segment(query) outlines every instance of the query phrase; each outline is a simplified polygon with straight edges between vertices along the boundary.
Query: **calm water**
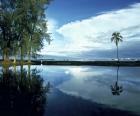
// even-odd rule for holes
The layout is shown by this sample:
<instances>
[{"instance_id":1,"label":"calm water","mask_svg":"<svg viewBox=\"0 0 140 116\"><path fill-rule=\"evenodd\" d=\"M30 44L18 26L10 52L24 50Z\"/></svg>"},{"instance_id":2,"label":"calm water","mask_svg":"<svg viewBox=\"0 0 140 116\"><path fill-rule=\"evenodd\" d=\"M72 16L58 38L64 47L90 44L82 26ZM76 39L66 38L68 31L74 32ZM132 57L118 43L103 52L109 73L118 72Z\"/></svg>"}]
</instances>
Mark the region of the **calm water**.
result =
<instances>
[{"instance_id":1,"label":"calm water","mask_svg":"<svg viewBox=\"0 0 140 116\"><path fill-rule=\"evenodd\" d=\"M1 68L0 79L0 114L6 115L13 114L14 116L18 115L25 116L94 116L116 116L120 115L127 116L140 115L140 67L113 67L79 66L27 66L19 67Z\"/></svg>"}]
</instances>

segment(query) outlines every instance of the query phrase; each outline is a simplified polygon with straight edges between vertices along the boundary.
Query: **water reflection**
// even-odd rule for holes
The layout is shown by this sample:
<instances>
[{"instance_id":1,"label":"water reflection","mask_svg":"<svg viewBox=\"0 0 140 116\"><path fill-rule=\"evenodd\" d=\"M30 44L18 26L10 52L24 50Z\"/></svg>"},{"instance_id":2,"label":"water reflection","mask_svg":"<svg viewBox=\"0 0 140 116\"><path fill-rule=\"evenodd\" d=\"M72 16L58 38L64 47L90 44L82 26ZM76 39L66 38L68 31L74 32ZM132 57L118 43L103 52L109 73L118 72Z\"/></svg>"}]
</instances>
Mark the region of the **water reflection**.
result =
<instances>
[{"instance_id":1,"label":"water reflection","mask_svg":"<svg viewBox=\"0 0 140 116\"><path fill-rule=\"evenodd\" d=\"M118 76L119 70L119 65L117 68L117 77L116 75L117 78L115 84L111 85L112 94L115 95L121 95L119 94L123 92L123 88L121 84L120 86L118 83L119 74Z\"/></svg>"},{"instance_id":2,"label":"water reflection","mask_svg":"<svg viewBox=\"0 0 140 116\"><path fill-rule=\"evenodd\" d=\"M121 115L126 116L131 116L136 114L140 114L140 98L139 100L140 94L140 75L139 73L140 67L116 67L99 67L87 67L76 66L72 67L52 66L42 66L30 65L28 66L23 66L8 68L4 67L1 74L0 83L0 99L0 115L4 116L5 115L12 115L17 116L15 115L28 116L41 116L44 112L44 116L101 116L117 116ZM43 77L45 83L50 82L52 86L51 90L51 94L47 95L47 105L45 109L45 114L44 111L44 107L46 99L42 97L43 95L39 94L39 92L44 85L40 81ZM112 95L111 87L110 86L112 82L112 88L115 84L116 87L120 87L123 85L122 89L123 93L122 92L118 93L121 95L116 97ZM50 84L48 84L47 93L49 89ZM32 84L36 82L42 84ZM123 91L124 87L126 91ZM44 101L39 99L45 99ZM3 77L5 79L2 81ZM36 97L40 95L41 97Z\"/></svg>"},{"instance_id":3,"label":"water reflection","mask_svg":"<svg viewBox=\"0 0 140 116\"><path fill-rule=\"evenodd\" d=\"M38 73L39 72L35 69L31 70L30 68L30 64L28 67L28 71L25 70L21 64L20 69L21 70L16 70L16 69L15 65L11 70L9 67L10 66L4 66L2 70L2 72L0 76L0 114L4 115L23 116L43 116L44 112L44 107L46 104L47 96L46 98L48 91L49 93L50 85L51 84L44 85L43 80Z\"/></svg>"},{"instance_id":4,"label":"water reflection","mask_svg":"<svg viewBox=\"0 0 140 116\"><path fill-rule=\"evenodd\" d=\"M69 71L69 75L70 79L65 81L59 85L57 85L57 88L66 94L78 97L92 101L100 104L104 104L110 107L123 110L135 112L140 114L140 104L139 106L140 101L139 96L140 98L140 72L139 74L140 67L93 67L61 67L65 70L63 71L67 70ZM122 92L118 93L121 95L112 95L111 87L110 86L111 84L115 85L116 83L117 82L118 87L122 88ZM54 69L52 66L52 68L48 70L52 70ZM60 77L62 76L60 72ZM118 77L116 74L116 73L118 73ZM123 90L125 87L125 91Z\"/></svg>"}]
</instances>

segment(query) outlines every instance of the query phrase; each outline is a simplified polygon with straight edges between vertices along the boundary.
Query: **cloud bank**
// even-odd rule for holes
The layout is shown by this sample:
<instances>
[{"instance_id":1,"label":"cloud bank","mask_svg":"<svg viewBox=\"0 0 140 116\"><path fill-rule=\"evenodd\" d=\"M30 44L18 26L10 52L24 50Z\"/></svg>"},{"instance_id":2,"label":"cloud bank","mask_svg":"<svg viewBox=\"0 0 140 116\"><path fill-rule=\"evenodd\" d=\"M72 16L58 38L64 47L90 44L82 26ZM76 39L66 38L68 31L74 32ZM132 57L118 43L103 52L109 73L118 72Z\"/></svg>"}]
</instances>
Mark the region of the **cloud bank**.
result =
<instances>
[{"instance_id":1,"label":"cloud bank","mask_svg":"<svg viewBox=\"0 0 140 116\"><path fill-rule=\"evenodd\" d=\"M48 48L48 52L49 51L55 54L55 53L60 54L71 55L82 54L88 52L88 53L100 51L112 51L116 49L116 48L115 44L111 43L110 39L113 32L118 31L119 31L124 38L123 37L124 42L120 44L120 49L126 49L126 47L131 46L130 42L131 43L140 42L140 3L136 3L126 8L113 11L109 11L93 17L91 17L87 19L79 20L72 22L69 23L62 26L55 31L55 34L59 35L57 43L56 44L50 46L55 46L54 48L52 47Z\"/></svg>"}]
</instances>

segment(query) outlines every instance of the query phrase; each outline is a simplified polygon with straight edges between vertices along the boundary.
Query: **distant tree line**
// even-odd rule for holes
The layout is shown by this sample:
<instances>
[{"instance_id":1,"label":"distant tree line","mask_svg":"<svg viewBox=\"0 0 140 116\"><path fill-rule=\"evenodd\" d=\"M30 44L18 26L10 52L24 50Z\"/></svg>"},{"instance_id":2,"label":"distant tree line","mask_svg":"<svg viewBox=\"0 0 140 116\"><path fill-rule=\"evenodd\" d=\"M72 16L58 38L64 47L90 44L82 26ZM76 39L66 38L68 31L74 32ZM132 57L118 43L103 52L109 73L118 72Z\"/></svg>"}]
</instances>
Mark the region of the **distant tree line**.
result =
<instances>
[{"instance_id":1,"label":"distant tree line","mask_svg":"<svg viewBox=\"0 0 140 116\"><path fill-rule=\"evenodd\" d=\"M48 32L47 31L47 25L46 20L45 11L48 6L50 2L50 0L0 0L0 51L2 55L4 61L8 61L9 60L9 56L13 56L14 58L14 62L16 62L17 56L18 55L20 54L20 60L23 61L25 55L28 56L28 60L30 63L31 54L36 54L38 50L39 52L43 46L43 43L44 39L48 41L49 44L50 42L50 36Z\"/></svg>"}]
</instances>

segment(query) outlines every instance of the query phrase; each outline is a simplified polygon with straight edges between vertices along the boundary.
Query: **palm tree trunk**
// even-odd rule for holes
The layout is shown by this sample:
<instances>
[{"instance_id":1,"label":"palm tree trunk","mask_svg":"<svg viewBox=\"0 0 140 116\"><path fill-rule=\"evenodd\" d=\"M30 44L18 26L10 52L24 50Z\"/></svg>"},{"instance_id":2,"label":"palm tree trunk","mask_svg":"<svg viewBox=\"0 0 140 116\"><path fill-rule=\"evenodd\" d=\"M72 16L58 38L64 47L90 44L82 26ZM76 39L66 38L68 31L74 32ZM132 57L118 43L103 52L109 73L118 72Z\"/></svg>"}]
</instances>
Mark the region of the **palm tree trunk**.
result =
<instances>
[{"instance_id":1,"label":"palm tree trunk","mask_svg":"<svg viewBox=\"0 0 140 116\"><path fill-rule=\"evenodd\" d=\"M119 63L119 59L118 48L118 44L117 47L117 57Z\"/></svg>"}]
</instances>

